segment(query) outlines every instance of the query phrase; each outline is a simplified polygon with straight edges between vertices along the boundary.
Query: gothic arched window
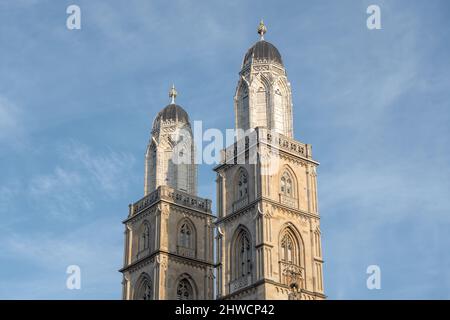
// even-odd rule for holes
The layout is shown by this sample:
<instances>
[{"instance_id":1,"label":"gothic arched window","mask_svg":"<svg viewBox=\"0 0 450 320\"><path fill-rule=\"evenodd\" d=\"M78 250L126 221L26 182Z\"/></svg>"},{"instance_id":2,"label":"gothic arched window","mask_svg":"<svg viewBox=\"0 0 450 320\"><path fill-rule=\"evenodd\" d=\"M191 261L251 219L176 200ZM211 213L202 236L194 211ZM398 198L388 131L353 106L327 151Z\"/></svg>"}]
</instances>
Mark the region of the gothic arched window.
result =
<instances>
[{"instance_id":1,"label":"gothic arched window","mask_svg":"<svg viewBox=\"0 0 450 320\"><path fill-rule=\"evenodd\" d=\"M277 132L283 134L287 134L286 129L285 123L286 119L287 116L286 111L283 94L278 87L274 92L273 99L273 116L272 122L273 120L273 127L272 129Z\"/></svg>"},{"instance_id":2,"label":"gothic arched window","mask_svg":"<svg viewBox=\"0 0 450 320\"><path fill-rule=\"evenodd\" d=\"M247 173L243 170L242 170L239 172L239 176L237 190L237 198L238 200L243 198L247 196L248 194L248 178Z\"/></svg>"},{"instance_id":3,"label":"gothic arched window","mask_svg":"<svg viewBox=\"0 0 450 320\"><path fill-rule=\"evenodd\" d=\"M294 264L296 264L299 260L297 256L297 248L296 248L294 240L289 232L286 232L282 238L281 243L281 253L280 251L282 261Z\"/></svg>"},{"instance_id":4,"label":"gothic arched window","mask_svg":"<svg viewBox=\"0 0 450 320\"><path fill-rule=\"evenodd\" d=\"M177 239L178 237L177 244L177 250L178 254L185 256L191 257L195 257L196 253L196 233L195 228L192 222L188 218L184 218L179 222L178 232Z\"/></svg>"},{"instance_id":5,"label":"gothic arched window","mask_svg":"<svg viewBox=\"0 0 450 320\"><path fill-rule=\"evenodd\" d=\"M253 112L252 112L254 119L254 126L268 127L267 120L267 103L266 90L264 86L260 86L256 93L256 104Z\"/></svg>"},{"instance_id":6,"label":"gothic arched window","mask_svg":"<svg viewBox=\"0 0 450 320\"><path fill-rule=\"evenodd\" d=\"M187 279L183 279L181 280L180 280L177 286L177 299L180 300L192 300L194 299L194 295L192 286L188 280Z\"/></svg>"},{"instance_id":7,"label":"gothic arched window","mask_svg":"<svg viewBox=\"0 0 450 320\"><path fill-rule=\"evenodd\" d=\"M152 300L153 297L152 292L152 284L150 278L147 274L143 273L137 282L136 290L135 295L135 300Z\"/></svg>"},{"instance_id":8,"label":"gothic arched window","mask_svg":"<svg viewBox=\"0 0 450 320\"><path fill-rule=\"evenodd\" d=\"M156 179L157 157L157 148L154 142L152 142L148 147L146 155L145 168L146 175L145 179L145 191L147 195L156 189Z\"/></svg>"},{"instance_id":9,"label":"gothic arched window","mask_svg":"<svg viewBox=\"0 0 450 320\"><path fill-rule=\"evenodd\" d=\"M193 153L192 148L193 144L192 139L192 133L190 127L187 125L176 129L175 133L173 134L174 138L174 146L171 160L173 163L173 171L175 179L176 184L173 185L173 188L186 192L191 192L192 184L191 186L190 176L192 175L192 171L195 170L194 165Z\"/></svg>"},{"instance_id":10,"label":"gothic arched window","mask_svg":"<svg viewBox=\"0 0 450 320\"><path fill-rule=\"evenodd\" d=\"M181 225L180 230L180 240L179 245L180 245L184 247L189 248L191 247L192 239L192 231L188 223L186 222L185 222Z\"/></svg>"},{"instance_id":11,"label":"gothic arched window","mask_svg":"<svg viewBox=\"0 0 450 320\"><path fill-rule=\"evenodd\" d=\"M233 269L234 273L234 279L238 279L246 276L250 274L252 268L251 263L252 257L251 238L248 232L242 229L237 236L234 243L234 250L232 259L234 264L235 264Z\"/></svg>"},{"instance_id":12,"label":"gothic arched window","mask_svg":"<svg viewBox=\"0 0 450 320\"><path fill-rule=\"evenodd\" d=\"M245 81L242 81L236 96L236 106L237 110L236 115L237 124L237 128L245 130L249 129L249 117L250 119L249 112L250 112L249 107L249 98L248 89L246 84Z\"/></svg>"},{"instance_id":13,"label":"gothic arched window","mask_svg":"<svg viewBox=\"0 0 450 320\"><path fill-rule=\"evenodd\" d=\"M303 287L305 277L304 270L304 262L303 258L304 254L303 249L302 242L299 234L290 227L286 227L280 234L279 252L280 272L281 282L288 285L292 285L294 284L298 287Z\"/></svg>"},{"instance_id":14,"label":"gothic arched window","mask_svg":"<svg viewBox=\"0 0 450 320\"><path fill-rule=\"evenodd\" d=\"M148 249L150 246L150 225L146 222L144 222L143 227L142 225L141 230L139 242L139 251L142 251Z\"/></svg>"},{"instance_id":15,"label":"gothic arched window","mask_svg":"<svg viewBox=\"0 0 450 320\"><path fill-rule=\"evenodd\" d=\"M287 172L286 172L282 175L280 183L280 190L281 194L282 194L289 197L293 197L294 193L293 192L293 181L290 174Z\"/></svg>"},{"instance_id":16,"label":"gothic arched window","mask_svg":"<svg viewBox=\"0 0 450 320\"><path fill-rule=\"evenodd\" d=\"M314 237L315 255L319 257L321 256L321 248L320 235L320 231L318 227L314 233Z\"/></svg>"},{"instance_id":17,"label":"gothic arched window","mask_svg":"<svg viewBox=\"0 0 450 320\"><path fill-rule=\"evenodd\" d=\"M142 300L151 300L152 296L152 291L151 293L152 288L150 282L147 282L147 280L144 284L142 294Z\"/></svg>"}]
</instances>

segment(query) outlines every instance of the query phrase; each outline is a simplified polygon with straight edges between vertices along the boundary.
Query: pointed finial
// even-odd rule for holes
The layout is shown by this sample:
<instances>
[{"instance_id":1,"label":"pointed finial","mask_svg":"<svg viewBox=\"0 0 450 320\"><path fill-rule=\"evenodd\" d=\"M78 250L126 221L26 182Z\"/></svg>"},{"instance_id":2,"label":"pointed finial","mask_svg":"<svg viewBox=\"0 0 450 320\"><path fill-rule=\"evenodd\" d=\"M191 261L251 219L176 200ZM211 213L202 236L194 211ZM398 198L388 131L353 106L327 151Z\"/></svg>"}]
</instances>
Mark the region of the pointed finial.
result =
<instances>
[{"instance_id":1,"label":"pointed finial","mask_svg":"<svg viewBox=\"0 0 450 320\"><path fill-rule=\"evenodd\" d=\"M264 35L267 31L267 29L262 19L261 20L259 26L257 30L260 35L260 40L264 40Z\"/></svg>"},{"instance_id":2,"label":"pointed finial","mask_svg":"<svg viewBox=\"0 0 450 320\"><path fill-rule=\"evenodd\" d=\"M172 87L169 92L169 96L171 99L171 104L175 104L175 99L177 95L177 90L176 92L175 87L173 83Z\"/></svg>"}]
</instances>

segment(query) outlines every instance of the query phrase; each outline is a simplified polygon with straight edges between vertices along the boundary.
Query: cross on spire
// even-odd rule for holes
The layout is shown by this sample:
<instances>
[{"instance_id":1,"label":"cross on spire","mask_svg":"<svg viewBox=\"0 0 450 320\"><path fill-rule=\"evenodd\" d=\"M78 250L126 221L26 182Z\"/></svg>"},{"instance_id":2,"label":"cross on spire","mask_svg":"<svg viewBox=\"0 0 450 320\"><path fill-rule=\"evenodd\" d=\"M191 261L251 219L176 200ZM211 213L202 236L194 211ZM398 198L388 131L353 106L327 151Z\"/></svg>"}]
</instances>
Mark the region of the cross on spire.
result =
<instances>
[{"instance_id":1,"label":"cross on spire","mask_svg":"<svg viewBox=\"0 0 450 320\"><path fill-rule=\"evenodd\" d=\"M177 92L173 83L172 87L169 92L169 96L171 99L171 104L175 104L175 99L178 93Z\"/></svg>"},{"instance_id":2,"label":"cross on spire","mask_svg":"<svg viewBox=\"0 0 450 320\"><path fill-rule=\"evenodd\" d=\"M264 40L264 35L267 31L267 29L262 19L261 20L257 30L260 35L260 40Z\"/></svg>"}]
</instances>

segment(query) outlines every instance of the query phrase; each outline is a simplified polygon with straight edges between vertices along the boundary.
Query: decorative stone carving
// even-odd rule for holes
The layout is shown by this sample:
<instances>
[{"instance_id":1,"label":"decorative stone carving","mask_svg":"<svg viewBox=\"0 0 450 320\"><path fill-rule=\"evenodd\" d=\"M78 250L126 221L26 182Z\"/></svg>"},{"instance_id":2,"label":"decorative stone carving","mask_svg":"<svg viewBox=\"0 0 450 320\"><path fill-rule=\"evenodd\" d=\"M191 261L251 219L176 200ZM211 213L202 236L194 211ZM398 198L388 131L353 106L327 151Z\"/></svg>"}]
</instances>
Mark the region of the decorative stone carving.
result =
<instances>
[{"instance_id":1,"label":"decorative stone carving","mask_svg":"<svg viewBox=\"0 0 450 320\"><path fill-rule=\"evenodd\" d=\"M230 282L230 293L232 293L246 286L251 283L251 275L247 275L239 278Z\"/></svg>"},{"instance_id":2,"label":"decorative stone carving","mask_svg":"<svg viewBox=\"0 0 450 320\"><path fill-rule=\"evenodd\" d=\"M184 192L176 190L167 186L160 186L155 191L151 193L132 205L134 215L150 207L155 203L160 200L166 200L192 208L198 210L206 212L210 212L211 208L211 200L190 195Z\"/></svg>"},{"instance_id":3,"label":"decorative stone carving","mask_svg":"<svg viewBox=\"0 0 450 320\"><path fill-rule=\"evenodd\" d=\"M244 207L247 205L248 205L248 196L241 198L233 203L233 212L235 212Z\"/></svg>"},{"instance_id":4,"label":"decorative stone carving","mask_svg":"<svg viewBox=\"0 0 450 320\"><path fill-rule=\"evenodd\" d=\"M189 248L183 247L178 245L177 248L177 253L182 256L190 258L195 258L195 249L191 248Z\"/></svg>"},{"instance_id":5,"label":"decorative stone carving","mask_svg":"<svg viewBox=\"0 0 450 320\"><path fill-rule=\"evenodd\" d=\"M280 203L289 207L291 207L295 209L298 209L298 199L296 199L292 197L287 196L283 194L279 194L280 199Z\"/></svg>"}]
</instances>

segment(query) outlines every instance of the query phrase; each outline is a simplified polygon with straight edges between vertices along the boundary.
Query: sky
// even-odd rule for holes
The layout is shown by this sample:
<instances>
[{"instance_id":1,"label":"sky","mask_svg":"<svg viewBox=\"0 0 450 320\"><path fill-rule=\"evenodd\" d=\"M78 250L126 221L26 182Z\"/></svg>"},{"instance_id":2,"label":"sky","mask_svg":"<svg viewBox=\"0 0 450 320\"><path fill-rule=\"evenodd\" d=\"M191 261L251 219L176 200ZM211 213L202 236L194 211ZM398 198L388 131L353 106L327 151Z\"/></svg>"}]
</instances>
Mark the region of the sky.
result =
<instances>
[{"instance_id":1,"label":"sky","mask_svg":"<svg viewBox=\"0 0 450 320\"><path fill-rule=\"evenodd\" d=\"M319 205L323 246L325 292L329 299L450 299L450 58L450 4L447 0L423 1L389 0L254 1L232 0L228 1L194 0L188 1L0 0L0 299L120 299L123 256L123 221L127 216L128 205L143 196L144 155L154 117L169 102L168 90L174 82L178 92L177 103L183 106L193 120L202 120L204 129L215 128L222 130L234 127L233 97L243 56L258 39L256 29L262 17L267 25L266 40L277 46L283 58L293 93L294 133L296 139L313 145L313 155L321 164L318 169ZM215 200L215 178L211 165L201 164L199 168L199 195ZM67 290L66 267L77 264L81 269L81 290ZM68 30L66 9L71 3L81 7L81 30ZM368 5L379 5L381 12L381 30L369 30L366 25ZM381 269L381 289L367 289L367 268L375 264Z\"/></svg>"}]
</instances>

